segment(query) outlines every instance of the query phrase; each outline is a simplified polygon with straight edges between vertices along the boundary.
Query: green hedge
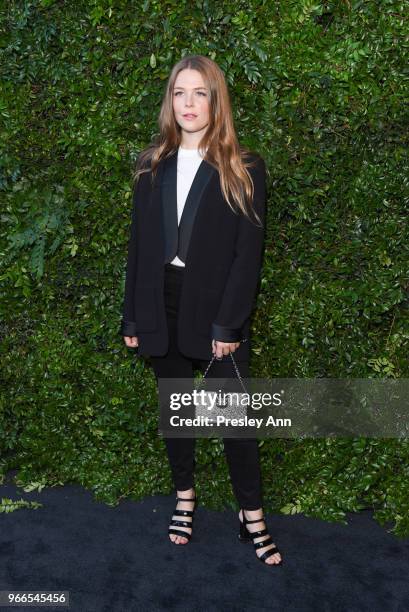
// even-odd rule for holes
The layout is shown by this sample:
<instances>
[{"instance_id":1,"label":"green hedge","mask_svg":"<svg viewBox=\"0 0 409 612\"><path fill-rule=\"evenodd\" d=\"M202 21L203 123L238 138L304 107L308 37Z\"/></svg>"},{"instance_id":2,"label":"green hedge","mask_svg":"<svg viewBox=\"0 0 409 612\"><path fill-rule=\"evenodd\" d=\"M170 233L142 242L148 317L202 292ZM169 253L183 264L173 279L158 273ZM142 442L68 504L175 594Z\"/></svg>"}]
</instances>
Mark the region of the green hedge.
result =
<instances>
[{"instance_id":1,"label":"green hedge","mask_svg":"<svg viewBox=\"0 0 409 612\"><path fill-rule=\"evenodd\" d=\"M252 374L258 377L402 378L408 375L409 306L408 291L408 107L404 105L408 82L408 38L407 3L393 0L337 2L246 0L219 2L100 0L70 2L39 0L4 3L0 9L1 103L2 132L0 161L1 219L1 342L0 471L17 468L19 483L45 485L75 481L93 490L97 498L113 505L125 496L139 497L173 490L164 444L157 434L156 382L149 361L137 360L118 335L123 295L131 197L131 173L137 156L158 131L156 120L169 69L185 54L200 53L216 60L228 78L240 142L262 153L269 170L268 224L261 290L254 316ZM378 522L392 521L396 535L409 535L409 449L407 440L360 439L260 440L266 511L300 512L330 520L345 520L345 512L372 506ZM237 507L230 486L221 440L197 440L197 485L202 499L215 508Z\"/></svg>"}]
</instances>

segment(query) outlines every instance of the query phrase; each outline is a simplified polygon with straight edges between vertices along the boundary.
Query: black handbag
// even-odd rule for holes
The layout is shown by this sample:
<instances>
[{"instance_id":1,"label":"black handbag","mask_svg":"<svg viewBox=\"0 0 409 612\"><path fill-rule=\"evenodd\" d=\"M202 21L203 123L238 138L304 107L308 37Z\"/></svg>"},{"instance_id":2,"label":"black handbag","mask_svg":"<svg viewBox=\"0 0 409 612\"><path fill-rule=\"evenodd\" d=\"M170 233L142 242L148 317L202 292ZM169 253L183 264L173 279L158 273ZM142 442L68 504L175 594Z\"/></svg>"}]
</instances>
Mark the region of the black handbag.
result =
<instances>
[{"instance_id":1,"label":"black handbag","mask_svg":"<svg viewBox=\"0 0 409 612\"><path fill-rule=\"evenodd\" d=\"M243 404L243 399L249 395L242 379L236 362L231 351L230 354L237 377L244 392L240 393L234 392L234 397L229 397L227 402L218 400L212 409L213 404L210 400L211 394L214 397L215 391L206 391L196 395L195 406L195 417L200 416L208 417L208 423L216 423L216 415L222 415L228 418L238 418L247 416L247 403ZM206 376L216 357L214 354L205 371L198 387L195 391L199 392L206 382ZM228 391L226 395L230 393Z\"/></svg>"}]
</instances>

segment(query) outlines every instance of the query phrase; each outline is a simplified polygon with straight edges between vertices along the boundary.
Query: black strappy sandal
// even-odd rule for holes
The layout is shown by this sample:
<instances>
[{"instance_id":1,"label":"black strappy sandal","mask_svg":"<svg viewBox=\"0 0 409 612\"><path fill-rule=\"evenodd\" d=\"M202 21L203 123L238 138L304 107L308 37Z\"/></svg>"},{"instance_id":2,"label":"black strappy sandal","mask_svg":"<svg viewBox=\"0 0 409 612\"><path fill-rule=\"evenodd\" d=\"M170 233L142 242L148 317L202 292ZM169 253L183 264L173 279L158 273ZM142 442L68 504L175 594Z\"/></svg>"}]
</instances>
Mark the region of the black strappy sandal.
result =
<instances>
[{"instance_id":1,"label":"black strappy sandal","mask_svg":"<svg viewBox=\"0 0 409 612\"><path fill-rule=\"evenodd\" d=\"M255 523L263 521L265 522L264 515L261 519L247 520L243 509L242 509L243 522L239 519L240 530L238 538L242 542L246 542L253 541L254 548L257 550L265 547L268 545L273 543L271 536L262 541L255 543L254 540L265 535L269 535L267 528L251 533L248 529L246 525L250 523ZM272 555L277 553L281 554L280 550L275 545L258 557L257 552L256 554L257 558L265 564L268 565L281 565L283 561L282 557L278 563L270 564L266 564L266 559Z\"/></svg>"},{"instance_id":2,"label":"black strappy sandal","mask_svg":"<svg viewBox=\"0 0 409 612\"><path fill-rule=\"evenodd\" d=\"M195 512L197 504L197 495L193 498L182 498L176 497L176 502L183 501L194 501L196 502L193 510L181 510L175 509L173 513L171 522L169 528L168 533L183 537L190 541L192 534L180 529L176 529L173 527L186 527L192 529L194 512ZM191 517L190 521L183 520L173 519L173 516L187 517ZM170 540L173 544L177 544L171 540Z\"/></svg>"}]
</instances>

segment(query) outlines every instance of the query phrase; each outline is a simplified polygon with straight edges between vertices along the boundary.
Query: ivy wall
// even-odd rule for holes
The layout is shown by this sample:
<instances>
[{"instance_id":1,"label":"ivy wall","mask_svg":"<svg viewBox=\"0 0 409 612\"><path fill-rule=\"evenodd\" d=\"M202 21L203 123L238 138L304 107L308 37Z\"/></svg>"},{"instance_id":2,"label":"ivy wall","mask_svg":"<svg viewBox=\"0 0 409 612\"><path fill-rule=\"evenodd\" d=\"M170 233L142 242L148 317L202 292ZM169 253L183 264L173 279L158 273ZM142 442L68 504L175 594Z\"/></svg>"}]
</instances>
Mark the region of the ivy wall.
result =
<instances>
[{"instance_id":1,"label":"ivy wall","mask_svg":"<svg viewBox=\"0 0 409 612\"><path fill-rule=\"evenodd\" d=\"M126 251L131 209L131 176L136 157L158 132L157 117L169 70L183 55L197 53L212 57L224 71L230 89L239 140L265 157L268 170L268 221L261 287L253 320L252 375L258 377L402 378L408 376L409 309L408 136L408 2L365 0L326 1L296 0L175 1L83 0L8 1L0 7L1 134L0 151L1 242L0 305L1 328L0 472L18 469L18 482L38 486L75 481L93 490L97 498L115 505L124 496L140 496L173 491L164 443L157 435L156 385L149 360L137 359L118 334L124 288ZM392 521L396 535L409 534L409 445L407 439L330 439L260 440L266 511L302 512L329 520L344 520L346 512L372 507L379 522ZM197 440L197 487L208 504L222 509L224 502L235 507L221 440Z\"/></svg>"}]
</instances>

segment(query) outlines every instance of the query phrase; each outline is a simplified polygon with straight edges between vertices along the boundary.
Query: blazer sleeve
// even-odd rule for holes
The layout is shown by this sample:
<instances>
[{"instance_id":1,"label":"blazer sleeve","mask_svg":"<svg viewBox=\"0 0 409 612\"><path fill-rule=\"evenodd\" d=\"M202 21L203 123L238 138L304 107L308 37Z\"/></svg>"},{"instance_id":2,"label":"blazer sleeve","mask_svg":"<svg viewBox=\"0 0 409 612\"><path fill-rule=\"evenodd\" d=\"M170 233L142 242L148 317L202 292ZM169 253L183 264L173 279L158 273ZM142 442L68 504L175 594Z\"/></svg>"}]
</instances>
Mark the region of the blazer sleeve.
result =
<instances>
[{"instance_id":1,"label":"blazer sleeve","mask_svg":"<svg viewBox=\"0 0 409 612\"><path fill-rule=\"evenodd\" d=\"M216 318L212 324L212 338L217 341L228 342L240 342L242 338L241 330L245 322L251 314L258 284L262 261L264 238L264 229L266 213L266 169L264 160L261 156L257 156L257 163L254 167L249 169L253 180L254 188L254 198L253 205L262 223L263 227L250 220L241 212L240 216L235 250L235 254L221 302Z\"/></svg>"},{"instance_id":2,"label":"blazer sleeve","mask_svg":"<svg viewBox=\"0 0 409 612\"><path fill-rule=\"evenodd\" d=\"M123 336L137 336L136 324L134 320L134 312L135 286L137 269L138 235L138 230L137 226L139 217L139 201L138 188L141 180L140 178L135 188L134 186L132 201L133 202L130 229L130 236L128 242L128 249L126 269L125 292L124 297L121 326L119 333Z\"/></svg>"}]
</instances>

